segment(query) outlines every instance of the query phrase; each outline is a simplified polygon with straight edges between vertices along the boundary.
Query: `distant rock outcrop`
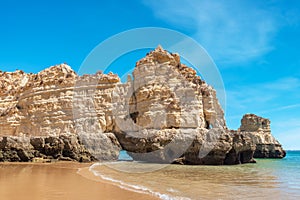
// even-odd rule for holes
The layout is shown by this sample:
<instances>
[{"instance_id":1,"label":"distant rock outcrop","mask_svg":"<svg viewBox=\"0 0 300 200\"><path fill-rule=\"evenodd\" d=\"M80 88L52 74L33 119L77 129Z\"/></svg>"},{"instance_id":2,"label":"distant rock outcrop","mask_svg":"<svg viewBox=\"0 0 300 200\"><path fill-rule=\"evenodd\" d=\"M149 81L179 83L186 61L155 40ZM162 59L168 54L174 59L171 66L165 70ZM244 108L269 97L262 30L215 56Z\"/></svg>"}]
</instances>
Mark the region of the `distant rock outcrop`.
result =
<instances>
[{"instance_id":1,"label":"distant rock outcrop","mask_svg":"<svg viewBox=\"0 0 300 200\"><path fill-rule=\"evenodd\" d=\"M133 78L129 77L127 83L121 83L119 77L113 73L105 74L99 72L93 75L78 76L68 65L64 64L53 66L36 74L27 74L21 71L11 72L0 72L0 161L31 161L38 158L82 161L101 160L116 160L121 149L127 150L130 155L136 160L165 163L200 164L233 164L254 162L253 157L285 157L285 152L271 134L268 120L252 115L247 115L243 117L241 128L237 131L231 131L227 129L223 111L218 101L215 90L197 75L195 70L181 63L179 55L168 52L160 47L148 53L146 57L137 62L133 74Z\"/></svg>"},{"instance_id":2,"label":"distant rock outcrop","mask_svg":"<svg viewBox=\"0 0 300 200\"><path fill-rule=\"evenodd\" d=\"M283 149L280 143L275 139L271 133L270 124L270 120L257 116L253 114L248 114L244 115L241 121L241 126L239 130L238 131L240 135L247 136L251 138L251 142L256 145L254 156L256 158L281 158L285 157L286 153Z\"/></svg>"}]
</instances>

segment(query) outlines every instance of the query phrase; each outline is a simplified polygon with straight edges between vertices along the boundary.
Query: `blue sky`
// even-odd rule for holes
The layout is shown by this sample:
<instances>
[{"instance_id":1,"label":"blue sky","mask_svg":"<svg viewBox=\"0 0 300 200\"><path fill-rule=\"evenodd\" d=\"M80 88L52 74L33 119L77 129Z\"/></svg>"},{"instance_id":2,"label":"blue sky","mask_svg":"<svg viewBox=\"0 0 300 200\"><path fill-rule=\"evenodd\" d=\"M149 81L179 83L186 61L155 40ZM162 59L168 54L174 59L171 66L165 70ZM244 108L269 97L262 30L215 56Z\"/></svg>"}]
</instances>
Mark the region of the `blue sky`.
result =
<instances>
[{"instance_id":1,"label":"blue sky","mask_svg":"<svg viewBox=\"0 0 300 200\"><path fill-rule=\"evenodd\" d=\"M90 51L102 41L113 35L126 30L139 27L163 27L179 31L193 38L203 46L212 57L219 69L224 81L227 96L226 117L228 126L235 129L239 127L241 117L245 113L255 113L270 119L273 133L286 149L300 149L300 14L300 1L294 0L273 0L269 1L253 0L249 1L231 0L212 1L208 0L142 1L73 1L69 0L37 1L12 1L0 1L0 71L13 71L18 68L28 72L37 72L52 65L65 62L77 70ZM135 64L128 62L124 67Z\"/></svg>"}]
</instances>

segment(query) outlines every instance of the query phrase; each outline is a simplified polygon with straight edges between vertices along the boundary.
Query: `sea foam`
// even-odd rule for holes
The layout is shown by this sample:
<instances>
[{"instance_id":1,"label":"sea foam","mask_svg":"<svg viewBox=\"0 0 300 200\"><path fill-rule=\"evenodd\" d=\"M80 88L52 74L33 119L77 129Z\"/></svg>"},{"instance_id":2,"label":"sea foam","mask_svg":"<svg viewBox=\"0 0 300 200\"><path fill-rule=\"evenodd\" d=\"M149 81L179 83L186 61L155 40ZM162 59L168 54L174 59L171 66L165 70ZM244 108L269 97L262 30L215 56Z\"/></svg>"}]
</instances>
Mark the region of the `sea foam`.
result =
<instances>
[{"instance_id":1,"label":"sea foam","mask_svg":"<svg viewBox=\"0 0 300 200\"><path fill-rule=\"evenodd\" d=\"M111 182L112 184L117 186L121 188L121 189L125 189L131 191L145 194L149 194L159 198L163 200L190 200L190 198L173 196L167 194L163 194L159 192L154 191L146 187L141 185L137 185L126 183L120 180L115 179L101 173L98 170L94 169L98 166L101 166L109 163L96 163L89 167L89 169L95 176L99 177L104 180ZM118 162L111 162L108 164L113 164Z\"/></svg>"}]
</instances>

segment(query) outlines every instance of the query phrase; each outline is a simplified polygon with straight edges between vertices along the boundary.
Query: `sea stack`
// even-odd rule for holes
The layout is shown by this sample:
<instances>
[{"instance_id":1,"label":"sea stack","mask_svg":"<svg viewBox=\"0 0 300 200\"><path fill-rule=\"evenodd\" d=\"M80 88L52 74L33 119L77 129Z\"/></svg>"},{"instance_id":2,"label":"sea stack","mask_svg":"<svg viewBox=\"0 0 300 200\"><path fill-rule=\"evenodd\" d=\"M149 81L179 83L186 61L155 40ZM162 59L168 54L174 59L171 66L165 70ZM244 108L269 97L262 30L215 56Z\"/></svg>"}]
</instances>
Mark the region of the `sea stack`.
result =
<instances>
[{"instance_id":1,"label":"sea stack","mask_svg":"<svg viewBox=\"0 0 300 200\"><path fill-rule=\"evenodd\" d=\"M121 83L119 77L114 73L104 74L100 72L93 75L78 76L67 64L55 65L36 74L28 74L21 71L11 72L0 72L0 161L66 160L73 160L82 162L97 160L117 160L120 150L126 150L134 160L159 163L204 164L216 165L245 163L254 162L254 157L265 158L281 158L285 156L285 152L278 141L271 135L270 121L252 114L247 114L243 117L240 129L236 131L228 130L223 111L217 98L216 91L195 73L196 71L180 62L180 56L175 53L170 53L159 46L137 62L132 75L125 83Z\"/></svg>"},{"instance_id":2,"label":"sea stack","mask_svg":"<svg viewBox=\"0 0 300 200\"><path fill-rule=\"evenodd\" d=\"M240 135L246 135L250 137L252 141L252 143L256 145L254 156L256 158L281 158L285 157L286 153L283 149L280 143L275 139L271 133L270 124L271 123L269 119L263 118L253 114L245 114L242 119L241 121L241 125L238 131Z\"/></svg>"}]
</instances>

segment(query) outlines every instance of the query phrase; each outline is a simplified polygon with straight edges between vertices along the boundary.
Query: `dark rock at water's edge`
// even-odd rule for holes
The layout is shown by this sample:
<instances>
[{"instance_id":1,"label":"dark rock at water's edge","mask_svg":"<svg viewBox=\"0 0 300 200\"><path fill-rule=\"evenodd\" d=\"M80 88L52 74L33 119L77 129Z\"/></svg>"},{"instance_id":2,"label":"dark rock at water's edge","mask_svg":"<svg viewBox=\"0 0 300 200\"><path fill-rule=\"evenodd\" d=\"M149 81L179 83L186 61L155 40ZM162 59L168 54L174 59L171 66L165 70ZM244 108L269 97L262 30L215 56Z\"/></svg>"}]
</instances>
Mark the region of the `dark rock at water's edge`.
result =
<instances>
[{"instance_id":1,"label":"dark rock at water's edge","mask_svg":"<svg viewBox=\"0 0 300 200\"><path fill-rule=\"evenodd\" d=\"M283 158L287 155L285 149L284 151L281 144L275 139L271 133L270 124L270 120L265 118L263 118L253 114L247 114L245 115L244 115L241 121L241 126L239 130L237 131L238 133L244 136L249 136L251 139L253 144L255 144L255 151L253 157L256 158Z\"/></svg>"},{"instance_id":2,"label":"dark rock at water's edge","mask_svg":"<svg viewBox=\"0 0 300 200\"><path fill-rule=\"evenodd\" d=\"M87 151L85 147L79 142L78 136L74 135L59 135L61 136L33 137L28 137L24 136L20 137L12 136L8 136L0 137L0 161L7 162L49 162L61 160L62 161L68 161L89 162L97 160L91 153Z\"/></svg>"},{"instance_id":3,"label":"dark rock at water's edge","mask_svg":"<svg viewBox=\"0 0 300 200\"><path fill-rule=\"evenodd\" d=\"M36 74L28 74L18 70L14 72L0 72L0 161L46 161L57 160L86 162L96 160L117 160L120 150L126 150L134 160L159 163L175 163L195 165L228 165L255 162L253 157L266 158L281 158L285 156L285 152L278 141L271 135L270 120L251 114L247 114L243 117L240 129L236 131L228 130L221 106L217 98L216 91L196 74L196 71L180 62L180 56L175 53L170 53L159 46L137 62L131 77L125 83L121 83L119 77L115 74L98 72L93 75L78 76L68 65L64 64L53 66Z\"/></svg>"},{"instance_id":4,"label":"dark rock at water's edge","mask_svg":"<svg viewBox=\"0 0 300 200\"><path fill-rule=\"evenodd\" d=\"M255 158L284 158L286 155L286 151L281 148L283 147L279 144L258 144L257 143L255 152L253 156Z\"/></svg>"}]
</instances>

